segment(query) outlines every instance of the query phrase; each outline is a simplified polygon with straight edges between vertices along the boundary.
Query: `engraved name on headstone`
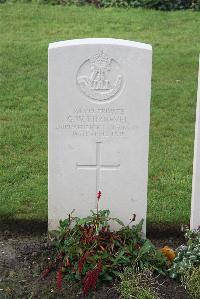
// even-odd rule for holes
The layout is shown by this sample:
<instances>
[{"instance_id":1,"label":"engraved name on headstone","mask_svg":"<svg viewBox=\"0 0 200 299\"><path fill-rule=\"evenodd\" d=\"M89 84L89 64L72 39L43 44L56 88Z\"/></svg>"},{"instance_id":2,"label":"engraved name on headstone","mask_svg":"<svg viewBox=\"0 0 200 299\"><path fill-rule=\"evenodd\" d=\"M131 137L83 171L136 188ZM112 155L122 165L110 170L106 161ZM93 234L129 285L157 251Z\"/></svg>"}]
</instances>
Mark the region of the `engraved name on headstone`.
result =
<instances>
[{"instance_id":1,"label":"engraved name on headstone","mask_svg":"<svg viewBox=\"0 0 200 299\"><path fill-rule=\"evenodd\" d=\"M151 82L152 50L150 45L130 41L113 39L83 39L58 42L49 45L49 191L48 200L49 230L56 229L60 219L64 219L74 208L76 216L83 217L88 215L91 209L96 209L97 192L101 190L102 194L100 202L100 209L110 209L112 216L120 219L127 225L133 213L136 213L136 223L142 219L146 220L147 196L148 160Z\"/></svg>"},{"instance_id":2,"label":"engraved name on headstone","mask_svg":"<svg viewBox=\"0 0 200 299\"><path fill-rule=\"evenodd\" d=\"M198 84L197 101L196 118L195 135L194 150L193 171L192 195L191 213L190 228L193 229L197 229L200 225L200 58L199 61L199 69Z\"/></svg>"}]
</instances>

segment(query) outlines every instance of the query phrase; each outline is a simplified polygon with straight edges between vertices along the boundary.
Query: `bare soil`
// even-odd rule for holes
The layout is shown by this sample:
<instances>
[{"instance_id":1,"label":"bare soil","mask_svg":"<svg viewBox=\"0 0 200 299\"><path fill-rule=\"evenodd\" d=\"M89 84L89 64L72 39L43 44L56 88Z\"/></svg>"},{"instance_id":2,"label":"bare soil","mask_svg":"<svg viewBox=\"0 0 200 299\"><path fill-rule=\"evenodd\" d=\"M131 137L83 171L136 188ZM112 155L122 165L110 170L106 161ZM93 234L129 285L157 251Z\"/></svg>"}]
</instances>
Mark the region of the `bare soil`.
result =
<instances>
[{"instance_id":1,"label":"bare soil","mask_svg":"<svg viewBox=\"0 0 200 299\"><path fill-rule=\"evenodd\" d=\"M83 298L81 290L81 284L73 282L64 281L62 291L58 291L56 288L56 273L54 272L50 273L46 279L41 279L41 272L45 267L48 260L53 258L55 251L55 249L48 239L46 234L38 229L34 230L36 227L26 226L12 228L5 226L1 226L0 247L0 299L8 298L19 299L28 298L26 299L37 298L56 298L79 299ZM158 283L158 291L161 299L185 299L189 298L185 290L181 284L168 278L159 276L157 279ZM117 289L117 281L111 284L103 284L99 285L96 291L91 293L87 298L96 298L101 299L105 298L116 299L120 298ZM164 235L165 237L161 238L162 234L150 233L150 231L148 236L157 247L159 248L165 245L168 245L175 248L183 243L182 235L172 237Z\"/></svg>"}]
</instances>

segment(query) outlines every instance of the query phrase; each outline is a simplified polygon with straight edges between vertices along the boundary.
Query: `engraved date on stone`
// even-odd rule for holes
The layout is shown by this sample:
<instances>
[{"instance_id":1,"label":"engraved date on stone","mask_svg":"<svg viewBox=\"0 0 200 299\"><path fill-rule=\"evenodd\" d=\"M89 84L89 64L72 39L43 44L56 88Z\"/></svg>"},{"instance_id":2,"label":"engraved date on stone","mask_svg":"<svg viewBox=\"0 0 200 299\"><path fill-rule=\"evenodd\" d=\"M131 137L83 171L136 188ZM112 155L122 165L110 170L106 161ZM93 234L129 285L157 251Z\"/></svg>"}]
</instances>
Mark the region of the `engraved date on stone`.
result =
<instances>
[{"instance_id":1,"label":"engraved date on stone","mask_svg":"<svg viewBox=\"0 0 200 299\"><path fill-rule=\"evenodd\" d=\"M100 137L121 137L126 136L126 132L132 129L129 124L124 108L89 108L79 107L74 109L72 113L67 115L62 123L57 125L55 129L64 129L70 131L72 136L78 136L93 137L91 136Z\"/></svg>"}]
</instances>

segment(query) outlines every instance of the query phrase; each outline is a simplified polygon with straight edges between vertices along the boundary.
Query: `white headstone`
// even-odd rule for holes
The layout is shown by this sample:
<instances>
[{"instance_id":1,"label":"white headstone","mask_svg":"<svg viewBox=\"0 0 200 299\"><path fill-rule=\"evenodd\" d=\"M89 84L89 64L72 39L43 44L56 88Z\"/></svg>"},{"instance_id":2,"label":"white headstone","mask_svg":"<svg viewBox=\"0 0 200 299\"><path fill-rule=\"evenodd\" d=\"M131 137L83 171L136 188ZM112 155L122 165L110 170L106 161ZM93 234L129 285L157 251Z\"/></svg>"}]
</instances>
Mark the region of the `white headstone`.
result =
<instances>
[{"instance_id":1,"label":"white headstone","mask_svg":"<svg viewBox=\"0 0 200 299\"><path fill-rule=\"evenodd\" d=\"M197 229L200 225L200 59L199 62L199 70L198 83L197 102L196 117L195 136L194 151L193 172L192 194L191 214L190 227L192 229Z\"/></svg>"},{"instance_id":2,"label":"white headstone","mask_svg":"<svg viewBox=\"0 0 200 299\"><path fill-rule=\"evenodd\" d=\"M112 217L117 217L127 225L132 215L136 213L136 223L142 219L146 220L147 198L149 130L152 56L152 50L150 45L124 40L98 38L94 39L71 40L49 44L49 205L48 209L49 221L49 230L56 229L58 225L59 219L65 219L70 212L75 209L74 216L85 217L89 215L91 209L95 209L97 199L96 195L99 190L103 193L100 202L100 209L110 209Z\"/></svg>"}]
</instances>

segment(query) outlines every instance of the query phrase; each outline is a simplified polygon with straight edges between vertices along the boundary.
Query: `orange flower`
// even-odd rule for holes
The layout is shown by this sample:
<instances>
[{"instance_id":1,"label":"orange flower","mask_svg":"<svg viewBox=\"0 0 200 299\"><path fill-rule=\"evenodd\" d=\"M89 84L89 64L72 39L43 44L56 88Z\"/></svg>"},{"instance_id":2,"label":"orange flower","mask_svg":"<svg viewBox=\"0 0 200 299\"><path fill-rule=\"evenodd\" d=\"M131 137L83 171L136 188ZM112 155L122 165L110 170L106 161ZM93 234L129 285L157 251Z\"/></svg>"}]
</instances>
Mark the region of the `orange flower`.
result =
<instances>
[{"instance_id":1,"label":"orange flower","mask_svg":"<svg viewBox=\"0 0 200 299\"><path fill-rule=\"evenodd\" d=\"M174 251L174 250L167 246L166 246L161 249L160 250L167 258L171 263L174 259L176 255Z\"/></svg>"}]
</instances>

